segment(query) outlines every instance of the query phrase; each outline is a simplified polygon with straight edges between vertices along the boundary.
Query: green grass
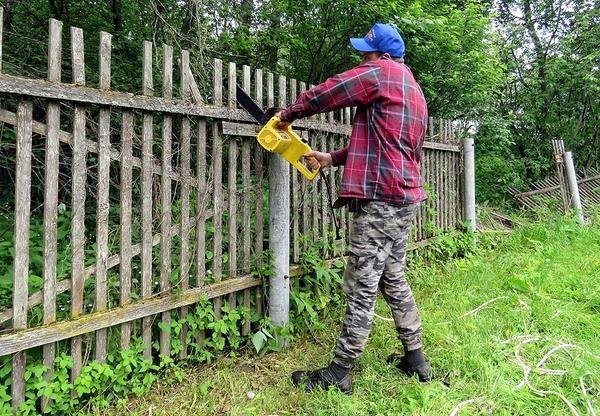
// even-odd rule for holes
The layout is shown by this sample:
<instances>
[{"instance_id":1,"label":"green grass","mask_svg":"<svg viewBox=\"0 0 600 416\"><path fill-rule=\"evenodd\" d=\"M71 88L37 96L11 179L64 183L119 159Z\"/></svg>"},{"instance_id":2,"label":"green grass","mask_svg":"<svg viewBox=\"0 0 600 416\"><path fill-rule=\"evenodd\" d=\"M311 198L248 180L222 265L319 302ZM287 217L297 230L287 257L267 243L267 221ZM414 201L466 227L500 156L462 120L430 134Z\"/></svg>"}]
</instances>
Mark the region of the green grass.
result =
<instances>
[{"instance_id":1,"label":"green grass","mask_svg":"<svg viewBox=\"0 0 600 416\"><path fill-rule=\"evenodd\" d=\"M461 401L477 399L461 409L459 414L530 415L568 415L573 413L557 395L538 396L527 387L516 388L524 374L516 359L515 348L529 337L534 340L521 346L521 354L525 363L533 368L550 349L563 343L575 344L577 348L556 351L545 364L546 368L567 370L565 375L548 375L533 371L530 377L531 384L538 389L555 391L569 400L581 415L589 414L587 401L600 413L600 228L596 225L581 229L568 218L530 224L506 236L496 237L480 236L480 248L472 256L435 267L420 267L418 261L413 263L410 278L423 319L425 352L438 375L448 382L449 386L439 380L423 385L400 374L385 363L385 357L399 348L392 322L376 318L367 348L354 370L354 395L347 396L335 390L306 393L295 388L288 379L294 369L324 366L328 363L339 332L340 310L333 311L326 321L326 328L294 340L286 351L258 358L248 351L236 357L222 357L209 365L184 367L181 382L173 374L164 376L150 392L138 398L132 398L110 410L90 412L94 414L185 415L449 415ZM384 302L379 300L375 311L384 318L391 315ZM582 377L589 389L585 397L579 381ZM474 313L469 313L491 299L497 299ZM252 400L248 398L248 391L256 394Z\"/></svg>"}]
</instances>

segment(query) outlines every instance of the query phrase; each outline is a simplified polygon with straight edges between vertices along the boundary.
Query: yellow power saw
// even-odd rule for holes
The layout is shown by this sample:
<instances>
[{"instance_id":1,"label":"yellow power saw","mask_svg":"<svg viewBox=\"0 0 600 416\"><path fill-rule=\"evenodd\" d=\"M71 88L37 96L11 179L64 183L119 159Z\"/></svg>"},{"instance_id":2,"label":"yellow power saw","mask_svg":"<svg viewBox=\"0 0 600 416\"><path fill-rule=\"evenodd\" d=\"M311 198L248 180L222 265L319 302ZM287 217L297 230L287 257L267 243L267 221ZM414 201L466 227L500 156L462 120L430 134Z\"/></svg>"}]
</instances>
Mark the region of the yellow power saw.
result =
<instances>
[{"instance_id":1,"label":"yellow power saw","mask_svg":"<svg viewBox=\"0 0 600 416\"><path fill-rule=\"evenodd\" d=\"M275 115L276 109L269 109L264 112L239 85L236 85L236 98L238 102L262 127L257 136L258 143L267 151L279 154L290 163L309 180L313 180L319 172L320 168L314 170L304 164L303 156L311 150L310 145L291 129L291 125L288 125L286 129L280 129L276 127L281 120Z\"/></svg>"}]
</instances>

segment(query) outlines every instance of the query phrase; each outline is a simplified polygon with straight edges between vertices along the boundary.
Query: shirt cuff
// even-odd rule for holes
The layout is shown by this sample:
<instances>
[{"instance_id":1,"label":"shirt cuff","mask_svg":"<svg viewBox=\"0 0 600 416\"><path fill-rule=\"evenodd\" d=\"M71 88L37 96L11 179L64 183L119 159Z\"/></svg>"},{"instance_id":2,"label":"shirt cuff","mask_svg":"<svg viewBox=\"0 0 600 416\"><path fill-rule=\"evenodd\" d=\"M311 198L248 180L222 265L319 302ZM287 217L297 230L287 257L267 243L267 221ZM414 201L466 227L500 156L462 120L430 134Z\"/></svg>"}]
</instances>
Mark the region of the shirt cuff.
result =
<instances>
[{"instance_id":1,"label":"shirt cuff","mask_svg":"<svg viewBox=\"0 0 600 416\"><path fill-rule=\"evenodd\" d=\"M348 150L347 148L343 148L337 150L330 153L332 160L332 165L335 166L339 166L345 164L347 156Z\"/></svg>"},{"instance_id":2,"label":"shirt cuff","mask_svg":"<svg viewBox=\"0 0 600 416\"><path fill-rule=\"evenodd\" d=\"M280 120L285 122L289 122L290 123L294 121L290 115L288 109L289 107L281 111L280 116Z\"/></svg>"}]
</instances>

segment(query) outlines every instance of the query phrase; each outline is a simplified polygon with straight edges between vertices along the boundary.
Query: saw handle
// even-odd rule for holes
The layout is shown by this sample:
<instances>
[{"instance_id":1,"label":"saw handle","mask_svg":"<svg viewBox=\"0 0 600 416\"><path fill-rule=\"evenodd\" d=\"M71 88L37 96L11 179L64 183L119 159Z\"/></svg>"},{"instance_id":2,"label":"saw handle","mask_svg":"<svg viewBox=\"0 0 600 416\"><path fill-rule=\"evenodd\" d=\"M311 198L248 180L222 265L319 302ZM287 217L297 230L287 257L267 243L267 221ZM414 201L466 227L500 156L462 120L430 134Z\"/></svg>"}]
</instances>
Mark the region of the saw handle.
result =
<instances>
[{"instance_id":1,"label":"saw handle","mask_svg":"<svg viewBox=\"0 0 600 416\"><path fill-rule=\"evenodd\" d=\"M279 117L275 116L268 121L257 135L257 139L260 145L267 150L279 154L289 162L309 180L313 180L319 172L320 168L313 170L309 169L302 161L303 156L311 150L310 146L297 134L292 129L290 124L284 129L276 128L281 121Z\"/></svg>"}]
</instances>

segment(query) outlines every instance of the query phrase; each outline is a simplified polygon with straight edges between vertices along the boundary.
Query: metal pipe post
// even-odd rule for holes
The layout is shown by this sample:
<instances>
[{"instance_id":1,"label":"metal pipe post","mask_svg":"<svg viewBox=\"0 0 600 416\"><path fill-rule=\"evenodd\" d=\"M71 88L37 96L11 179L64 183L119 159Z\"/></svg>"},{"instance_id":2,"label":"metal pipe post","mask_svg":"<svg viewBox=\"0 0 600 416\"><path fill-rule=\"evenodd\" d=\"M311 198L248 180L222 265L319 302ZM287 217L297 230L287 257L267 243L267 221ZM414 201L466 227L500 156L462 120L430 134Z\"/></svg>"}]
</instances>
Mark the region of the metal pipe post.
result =
<instances>
[{"instance_id":1,"label":"metal pipe post","mask_svg":"<svg viewBox=\"0 0 600 416\"><path fill-rule=\"evenodd\" d=\"M268 306L270 319L277 326L286 325L289 321L289 268L290 216L290 184L289 165L279 154L270 154L269 163L269 248L273 255L274 261L274 273L270 278Z\"/></svg>"},{"instance_id":2,"label":"metal pipe post","mask_svg":"<svg viewBox=\"0 0 600 416\"><path fill-rule=\"evenodd\" d=\"M569 189L571 205L575 212L578 217L579 223L583 225L585 222L579 192L577 180L572 153L573 152L565 152L563 156L564 165L566 171Z\"/></svg>"},{"instance_id":3,"label":"metal pipe post","mask_svg":"<svg viewBox=\"0 0 600 416\"><path fill-rule=\"evenodd\" d=\"M464 172L464 207L465 221L471 230L476 231L475 187L475 159L474 140L471 138L466 138L463 142Z\"/></svg>"}]
</instances>

